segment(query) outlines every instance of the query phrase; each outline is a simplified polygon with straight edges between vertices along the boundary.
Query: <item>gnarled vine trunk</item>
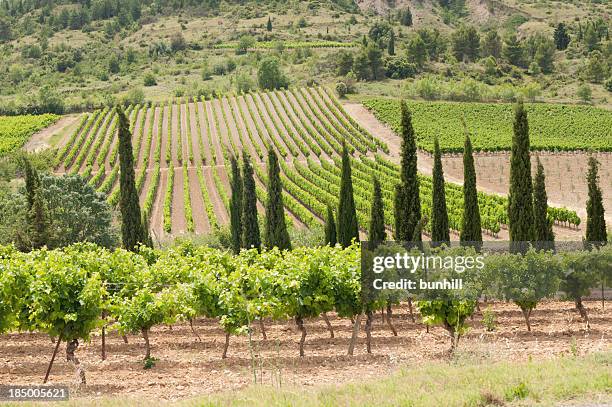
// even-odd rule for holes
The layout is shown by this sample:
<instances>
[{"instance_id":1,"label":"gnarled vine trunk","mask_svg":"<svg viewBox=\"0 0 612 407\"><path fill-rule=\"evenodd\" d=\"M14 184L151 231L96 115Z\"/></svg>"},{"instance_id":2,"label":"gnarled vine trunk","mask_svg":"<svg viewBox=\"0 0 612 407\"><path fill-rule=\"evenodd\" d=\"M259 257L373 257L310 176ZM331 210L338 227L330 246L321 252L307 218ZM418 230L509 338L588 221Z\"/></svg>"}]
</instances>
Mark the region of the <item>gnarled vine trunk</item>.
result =
<instances>
[{"instance_id":1,"label":"gnarled vine trunk","mask_svg":"<svg viewBox=\"0 0 612 407\"><path fill-rule=\"evenodd\" d=\"M409 314L412 321L414 323L416 322L415 317L413 311L412 299L409 298L408 300Z\"/></svg>"},{"instance_id":2,"label":"gnarled vine trunk","mask_svg":"<svg viewBox=\"0 0 612 407\"><path fill-rule=\"evenodd\" d=\"M324 312L322 315L325 322L330 333L330 338L334 339L334 333L333 328L326 313Z\"/></svg>"},{"instance_id":3,"label":"gnarled vine trunk","mask_svg":"<svg viewBox=\"0 0 612 407\"><path fill-rule=\"evenodd\" d=\"M67 361L71 362L74 365L77 378L80 382L80 384L86 384L85 372L83 368L75 354L78 347L78 339L74 339L67 342L66 351L66 355Z\"/></svg>"},{"instance_id":4,"label":"gnarled vine trunk","mask_svg":"<svg viewBox=\"0 0 612 407\"><path fill-rule=\"evenodd\" d=\"M295 319L296 323L298 327L301 332L301 337L299 345L300 357L304 357L304 345L306 337L306 331L302 317L298 316Z\"/></svg>"},{"instance_id":5,"label":"gnarled vine trunk","mask_svg":"<svg viewBox=\"0 0 612 407\"><path fill-rule=\"evenodd\" d=\"M145 359L150 359L151 355L150 343L149 338L149 328L142 328L141 331L143 338L145 342L146 352Z\"/></svg>"},{"instance_id":6,"label":"gnarled vine trunk","mask_svg":"<svg viewBox=\"0 0 612 407\"><path fill-rule=\"evenodd\" d=\"M362 314L360 314L356 316L356 317L353 321L353 327L351 339L349 344L348 353L349 356L353 356L354 352L355 343L359 333Z\"/></svg>"},{"instance_id":7,"label":"gnarled vine trunk","mask_svg":"<svg viewBox=\"0 0 612 407\"><path fill-rule=\"evenodd\" d=\"M196 336L197 340L201 342L202 340L200 336L197 332L194 327L194 320L193 318L189 318L189 322L192 333Z\"/></svg>"},{"instance_id":8,"label":"gnarled vine trunk","mask_svg":"<svg viewBox=\"0 0 612 407\"><path fill-rule=\"evenodd\" d=\"M386 311L387 315L386 316L387 323L392 332L394 336L398 336L396 329L393 324L392 321L392 317L393 315L392 310L392 306L389 304L387 304Z\"/></svg>"},{"instance_id":9,"label":"gnarled vine trunk","mask_svg":"<svg viewBox=\"0 0 612 407\"><path fill-rule=\"evenodd\" d=\"M222 360L223 359L227 358L227 353L229 346L230 337L230 333L226 331L226 335L224 348L222 356Z\"/></svg>"},{"instance_id":10,"label":"gnarled vine trunk","mask_svg":"<svg viewBox=\"0 0 612 407\"><path fill-rule=\"evenodd\" d=\"M590 328L590 324L586 308L582 302L581 297L577 297L575 300L576 307L580 314L584 322L585 322L586 328L588 331Z\"/></svg>"},{"instance_id":11,"label":"gnarled vine trunk","mask_svg":"<svg viewBox=\"0 0 612 407\"><path fill-rule=\"evenodd\" d=\"M263 340L267 340L267 337L265 328L264 324L263 319L259 319L259 324L263 339Z\"/></svg>"},{"instance_id":12,"label":"gnarled vine trunk","mask_svg":"<svg viewBox=\"0 0 612 407\"><path fill-rule=\"evenodd\" d=\"M373 315L372 311L367 311L366 314L367 317L366 322L365 328L366 336L366 343L367 353L371 355L371 335L372 325Z\"/></svg>"},{"instance_id":13,"label":"gnarled vine trunk","mask_svg":"<svg viewBox=\"0 0 612 407\"><path fill-rule=\"evenodd\" d=\"M530 317L532 310L533 309L529 309L522 307L521 306L521 310L525 319L527 327L528 332L531 332Z\"/></svg>"}]
</instances>

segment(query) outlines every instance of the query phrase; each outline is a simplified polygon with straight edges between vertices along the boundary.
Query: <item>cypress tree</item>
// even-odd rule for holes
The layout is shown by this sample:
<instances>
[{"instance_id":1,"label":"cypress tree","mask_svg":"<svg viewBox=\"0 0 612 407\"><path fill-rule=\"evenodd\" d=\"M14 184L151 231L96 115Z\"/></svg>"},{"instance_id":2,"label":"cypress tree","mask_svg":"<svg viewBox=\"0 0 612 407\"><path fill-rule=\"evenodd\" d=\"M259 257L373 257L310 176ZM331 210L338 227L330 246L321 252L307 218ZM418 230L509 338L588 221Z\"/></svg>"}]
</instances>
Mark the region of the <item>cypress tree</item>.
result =
<instances>
[{"instance_id":1,"label":"cypress tree","mask_svg":"<svg viewBox=\"0 0 612 407\"><path fill-rule=\"evenodd\" d=\"M336 227L333 210L329 204L327 207L327 215L325 225L325 245L335 246L337 242Z\"/></svg>"},{"instance_id":2,"label":"cypress tree","mask_svg":"<svg viewBox=\"0 0 612 407\"><path fill-rule=\"evenodd\" d=\"M602 196L602 192L599 186L599 180L598 169L599 163L594 157L590 157L588 163L587 183L588 183L587 215L586 236L586 241L598 245L607 241L607 235Z\"/></svg>"},{"instance_id":3,"label":"cypress tree","mask_svg":"<svg viewBox=\"0 0 612 407\"><path fill-rule=\"evenodd\" d=\"M40 183L40 180L37 171L32 167L31 163L27 157L23 157L23 164L25 183L26 193L26 197L28 205L28 211L31 211L33 207L36 193Z\"/></svg>"},{"instance_id":4,"label":"cypress tree","mask_svg":"<svg viewBox=\"0 0 612 407\"><path fill-rule=\"evenodd\" d=\"M231 240L232 250L237 254L240 252L242 235L242 226L241 222L242 212L242 187L243 183L238 163L235 157L230 158L232 172L231 185L230 212L230 218Z\"/></svg>"},{"instance_id":5,"label":"cypress tree","mask_svg":"<svg viewBox=\"0 0 612 407\"><path fill-rule=\"evenodd\" d=\"M552 228L552 220L548 218L547 193L545 187L545 179L544 168L540 161L539 157L537 157L537 170L534 182L533 198L535 239L539 248L548 250L554 248L554 236Z\"/></svg>"},{"instance_id":6,"label":"cypress tree","mask_svg":"<svg viewBox=\"0 0 612 407\"><path fill-rule=\"evenodd\" d=\"M530 158L530 151L529 132L527 115L522 102L519 102L515 109L514 130L510 162L510 183L508 211L509 227L510 240L514 242L524 242L533 241L535 237L534 226L532 182Z\"/></svg>"},{"instance_id":7,"label":"cypress tree","mask_svg":"<svg viewBox=\"0 0 612 407\"><path fill-rule=\"evenodd\" d=\"M48 232L48 223L43 200L41 195L40 188L37 188L34 195L33 204L30 213L29 212L30 240L31 246L33 250L39 249L46 245L49 237Z\"/></svg>"},{"instance_id":8,"label":"cypress tree","mask_svg":"<svg viewBox=\"0 0 612 407\"><path fill-rule=\"evenodd\" d=\"M449 224L445 194L445 184L439 144L437 136L434 143L434 164L433 168L432 203L432 213L431 240L437 244L445 244L450 247L450 237Z\"/></svg>"},{"instance_id":9,"label":"cypress tree","mask_svg":"<svg viewBox=\"0 0 612 407\"><path fill-rule=\"evenodd\" d=\"M474 241L473 245L479 250L482 242L482 237L481 220L478 201L476 175L471 141L469 135L466 135L463 157L464 175L463 195L464 199L462 225L460 236L460 241L464 244L470 244Z\"/></svg>"},{"instance_id":10,"label":"cypress tree","mask_svg":"<svg viewBox=\"0 0 612 407\"><path fill-rule=\"evenodd\" d=\"M242 225L242 247L247 248L261 248L261 240L257 212L255 183L253 170L248 153L244 150L243 155L243 180L242 217L241 221Z\"/></svg>"},{"instance_id":11,"label":"cypress tree","mask_svg":"<svg viewBox=\"0 0 612 407\"><path fill-rule=\"evenodd\" d=\"M379 180L375 177L373 180L373 196L371 209L369 235L368 238L371 247L375 247L386 240L386 235L384 213L384 206L382 196L381 188Z\"/></svg>"},{"instance_id":12,"label":"cypress tree","mask_svg":"<svg viewBox=\"0 0 612 407\"><path fill-rule=\"evenodd\" d=\"M282 198L282 185L280 177L280 171L277 154L271 148L268 152L268 194L266 208L266 219L264 235L265 243L266 247L270 248L277 247L282 250L291 249L291 244L285 221L285 216Z\"/></svg>"},{"instance_id":13,"label":"cypress tree","mask_svg":"<svg viewBox=\"0 0 612 407\"><path fill-rule=\"evenodd\" d=\"M273 27L272 28L272 23L270 15L268 18L267 25L266 27L268 32L271 32Z\"/></svg>"},{"instance_id":14,"label":"cypress tree","mask_svg":"<svg viewBox=\"0 0 612 407\"><path fill-rule=\"evenodd\" d=\"M393 30L390 31L390 36L388 46L388 54L392 56L395 55L395 35Z\"/></svg>"},{"instance_id":15,"label":"cypress tree","mask_svg":"<svg viewBox=\"0 0 612 407\"><path fill-rule=\"evenodd\" d=\"M352 239L359 240L359 234L353 190L350 161L348 150L345 143L343 142L341 183L338 216L338 225L337 238L342 247L350 247Z\"/></svg>"},{"instance_id":16,"label":"cypress tree","mask_svg":"<svg viewBox=\"0 0 612 407\"><path fill-rule=\"evenodd\" d=\"M119 202L122 218L122 222L121 226L123 247L127 250L134 251L139 243L146 244L147 242L146 235L142 221L139 198L135 183L134 160L133 151L128 119L120 106L116 106L116 110L118 118L118 149L120 165L120 202Z\"/></svg>"},{"instance_id":17,"label":"cypress tree","mask_svg":"<svg viewBox=\"0 0 612 407\"><path fill-rule=\"evenodd\" d=\"M402 216L402 208L404 200L403 193L403 189L401 184L397 184L395 188L394 195L394 225L393 236L396 241L401 241Z\"/></svg>"},{"instance_id":18,"label":"cypress tree","mask_svg":"<svg viewBox=\"0 0 612 407\"><path fill-rule=\"evenodd\" d=\"M415 236L415 230L421 218L421 209L419 189L419 182L417 176L417 150L414 130L412 125L411 114L405 102L402 100L401 107L401 167L400 169L401 193L396 193L396 198L395 202L396 208L395 212L398 219L396 222L397 227L396 238L401 241L412 241ZM421 241L421 237L418 233L417 241Z\"/></svg>"}]
</instances>

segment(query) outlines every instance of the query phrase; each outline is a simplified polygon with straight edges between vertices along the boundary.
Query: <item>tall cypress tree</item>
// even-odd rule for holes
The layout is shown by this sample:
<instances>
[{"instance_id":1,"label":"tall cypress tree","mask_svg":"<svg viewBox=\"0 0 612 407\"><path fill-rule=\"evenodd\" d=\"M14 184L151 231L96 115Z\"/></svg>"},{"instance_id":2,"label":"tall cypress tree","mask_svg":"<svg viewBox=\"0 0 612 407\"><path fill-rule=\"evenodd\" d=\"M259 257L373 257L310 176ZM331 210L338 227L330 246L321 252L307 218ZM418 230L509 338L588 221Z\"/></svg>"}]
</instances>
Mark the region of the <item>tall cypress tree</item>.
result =
<instances>
[{"instance_id":1,"label":"tall cypress tree","mask_svg":"<svg viewBox=\"0 0 612 407\"><path fill-rule=\"evenodd\" d=\"M327 207L327 216L325 222L325 245L335 246L337 242L336 227L333 210L329 204Z\"/></svg>"},{"instance_id":2,"label":"tall cypress tree","mask_svg":"<svg viewBox=\"0 0 612 407\"><path fill-rule=\"evenodd\" d=\"M554 248L554 234L552 228L552 221L548 216L547 194L545 186L545 179L544 168L540 161L539 157L537 157L537 169L534 181L534 188L533 195L535 239L539 248L548 250Z\"/></svg>"},{"instance_id":3,"label":"tall cypress tree","mask_svg":"<svg viewBox=\"0 0 612 407\"><path fill-rule=\"evenodd\" d=\"M271 148L268 152L268 194L266 206L266 219L264 237L266 247L270 248L277 247L282 250L291 248L290 240L285 221L285 217L284 208L282 200L282 185L280 177L280 171L277 154Z\"/></svg>"},{"instance_id":4,"label":"tall cypress tree","mask_svg":"<svg viewBox=\"0 0 612 407\"><path fill-rule=\"evenodd\" d=\"M416 140L411 118L411 114L405 102L402 100L401 107L401 167L400 169L401 193L396 193L395 208L396 215L399 219L395 221L397 226L396 237L397 240L406 241L412 241L415 235L415 230L421 219L421 209L419 189L419 182L417 176L417 153ZM418 241L422 240L420 234L416 234Z\"/></svg>"},{"instance_id":5,"label":"tall cypress tree","mask_svg":"<svg viewBox=\"0 0 612 407\"><path fill-rule=\"evenodd\" d=\"M462 225L460 236L460 240L463 244L474 245L479 251L482 241L482 237L481 220L478 201L476 175L471 141L469 135L466 135L463 156L464 176L463 195L464 199Z\"/></svg>"},{"instance_id":6,"label":"tall cypress tree","mask_svg":"<svg viewBox=\"0 0 612 407\"><path fill-rule=\"evenodd\" d=\"M122 108L117 105L116 110L118 118L118 149L120 165L120 202L119 202L122 218L122 224L121 226L123 247L127 250L134 251L139 243L147 244L146 234L142 220L138 194L135 183L134 160L129 122Z\"/></svg>"},{"instance_id":7,"label":"tall cypress tree","mask_svg":"<svg viewBox=\"0 0 612 407\"><path fill-rule=\"evenodd\" d=\"M394 223L393 238L397 241L401 241L402 231L402 221L404 200L403 193L404 190L401 184L397 184L395 188L394 195Z\"/></svg>"},{"instance_id":8,"label":"tall cypress tree","mask_svg":"<svg viewBox=\"0 0 612 407\"><path fill-rule=\"evenodd\" d=\"M373 182L373 195L370 218L370 225L368 239L371 247L375 247L386 240L386 235L384 213L384 207L381 188L378 178L374 177Z\"/></svg>"},{"instance_id":9,"label":"tall cypress tree","mask_svg":"<svg viewBox=\"0 0 612 407\"><path fill-rule=\"evenodd\" d=\"M519 102L515 109L514 130L510 162L510 183L508 211L509 227L510 240L514 242L524 242L533 241L535 237L534 226L532 183L530 156L530 150L529 131L527 115L522 102Z\"/></svg>"},{"instance_id":10,"label":"tall cypress tree","mask_svg":"<svg viewBox=\"0 0 612 407\"><path fill-rule=\"evenodd\" d=\"M586 242L592 242L596 245L607 240L607 233L605 219L605 213L603 205L602 192L599 186L599 180L598 169L599 163L594 157L590 157L588 163L587 183L588 183L587 215L586 236Z\"/></svg>"},{"instance_id":11,"label":"tall cypress tree","mask_svg":"<svg viewBox=\"0 0 612 407\"><path fill-rule=\"evenodd\" d=\"M434 143L434 157L432 195L433 200L432 205L432 215L431 238L433 242L450 246L450 237L449 224L445 194L445 184L441 156L441 152L437 136Z\"/></svg>"},{"instance_id":12,"label":"tall cypress tree","mask_svg":"<svg viewBox=\"0 0 612 407\"><path fill-rule=\"evenodd\" d=\"M261 241L256 202L256 190L253 170L248 152L243 151L243 180L242 217L241 221L242 225L242 246L245 248L261 248Z\"/></svg>"},{"instance_id":13,"label":"tall cypress tree","mask_svg":"<svg viewBox=\"0 0 612 407\"><path fill-rule=\"evenodd\" d=\"M237 254L240 252L242 236L242 225L241 221L242 213L242 202L243 194L242 190L243 182L238 162L236 158L232 156L230 159L232 175L231 182L230 214L231 243L233 252Z\"/></svg>"},{"instance_id":14,"label":"tall cypress tree","mask_svg":"<svg viewBox=\"0 0 612 407\"><path fill-rule=\"evenodd\" d=\"M43 199L41 193L40 188L37 188L34 195L33 205L29 214L29 231L31 248L35 250L41 248L47 244L49 236L49 227Z\"/></svg>"},{"instance_id":15,"label":"tall cypress tree","mask_svg":"<svg viewBox=\"0 0 612 407\"><path fill-rule=\"evenodd\" d=\"M359 235L355 203L354 199L351 172L350 158L346 144L343 142L341 183L338 216L338 225L337 238L342 247L350 247L352 239L359 240Z\"/></svg>"},{"instance_id":16,"label":"tall cypress tree","mask_svg":"<svg viewBox=\"0 0 612 407\"><path fill-rule=\"evenodd\" d=\"M37 171L33 168L29 159L24 156L23 159L23 166L25 182L26 194L26 198L28 205L28 211L31 211L34 205L35 195L40 184L40 180Z\"/></svg>"},{"instance_id":17,"label":"tall cypress tree","mask_svg":"<svg viewBox=\"0 0 612 407\"><path fill-rule=\"evenodd\" d=\"M272 24L271 18L269 15L267 23L266 28L268 32L271 32L273 27Z\"/></svg>"}]
</instances>

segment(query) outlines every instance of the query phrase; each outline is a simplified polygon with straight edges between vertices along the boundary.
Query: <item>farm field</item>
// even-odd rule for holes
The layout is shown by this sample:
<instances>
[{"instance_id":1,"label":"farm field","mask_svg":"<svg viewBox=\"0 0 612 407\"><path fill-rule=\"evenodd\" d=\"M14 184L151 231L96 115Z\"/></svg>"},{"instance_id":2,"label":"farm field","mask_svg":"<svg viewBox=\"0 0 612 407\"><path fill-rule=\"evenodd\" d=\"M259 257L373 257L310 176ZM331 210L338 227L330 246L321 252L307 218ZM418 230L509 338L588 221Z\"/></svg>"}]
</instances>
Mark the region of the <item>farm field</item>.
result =
<instances>
[{"instance_id":1,"label":"farm field","mask_svg":"<svg viewBox=\"0 0 612 407\"><path fill-rule=\"evenodd\" d=\"M600 163L600 176L603 181L612 179L612 152L597 152L569 151L565 152L539 151L533 153L531 161L532 167L532 175L536 173L536 155L541 160L546 176L546 189L550 206L565 207L577 212L581 219L586 219L586 203L588 196L586 177L589 156L593 155ZM509 189L510 155L508 151L474 153L475 168L479 190L494 195L506 196ZM371 110L358 103L348 103L344 105L348 113L358 120L370 133L375 134L391 147L390 160L399 165L399 148L401 140L391 127L378 120ZM443 167L446 181L458 184L463 184L463 159L461 154L447 153L442 156ZM611 183L602 181L602 195L606 220L612 223L612 188L608 187ZM425 150L418 150L418 168L421 173L431 175L433 166L433 156ZM582 231L565 228L556 228L555 235L581 240ZM570 178L567 174L574 174Z\"/></svg>"},{"instance_id":2,"label":"farm field","mask_svg":"<svg viewBox=\"0 0 612 407\"><path fill-rule=\"evenodd\" d=\"M462 152L466 129L471 134L474 151L510 151L512 136L513 104L488 103L435 102L410 101L409 105L413 118L413 124L417 137L418 148L433 152L433 141L437 135L440 140L440 145L443 152ZM566 151L584 150L597 151L612 151L612 111L586 106L536 103L526 105L529 116L531 150ZM363 100L363 104L374 113L377 118L397 131L400 124L400 107L399 100L379 98ZM463 119L467 127L463 127Z\"/></svg>"},{"instance_id":3,"label":"farm field","mask_svg":"<svg viewBox=\"0 0 612 407\"><path fill-rule=\"evenodd\" d=\"M34 133L51 125L59 119L59 116L52 114L44 114L42 115L6 116L0 116L0 157L16 151L22 147Z\"/></svg>"},{"instance_id":4,"label":"farm field","mask_svg":"<svg viewBox=\"0 0 612 407\"><path fill-rule=\"evenodd\" d=\"M419 380L411 374L432 368L437 369L426 385L462 386L463 380L452 374L440 376L441 372L453 372L467 379L475 371L492 369L507 363L509 371L497 378L490 376L477 379L480 385L468 390L469 397L479 397L483 391L490 390L502 401L506 390L524 380L530 390L529 401L539 396L560 401L567 397L561 389L569 376L559 380L560 389L547 396L548 387L538 387L537 377L564 372L556 363L562 364L610 350L611 312L608 306L602 311L599 301L585 302L590 314L591 332L587 333L571 303L549 301L539 304L533 315L533 332L527 333L520 310L514 304L492 303L491 309L497 317L497 329L489 333L482 324L482 313L476 313L454 359L447 359L448 339L442 327L432 327L428 334L416 313L416 323L412 322L407 306L395 307L393 322L399 335L393 335L379 313L375 314L372 335L372 355L365 352L365 335L361 332L353 358L345 355L351 332L350 320L337 318L335 314L328 314L335 336L332 340L323 318L306 319L308 334L305 346L306 357L298 356L299 331L291 321L265 321L267 340L263 339L258 325L254 324L252 342L257 373L265 392L285 389L293 397L291 389L300 387L299 394L327 386L338 391L364 380L373 384L383 376L401 374L403 366L411 366L398 384L406 393L404 397L413 397L419 394L416 388L404 387ZM197 318L193 327L202 340L197 340L188 323L154 326L150 335L153 355L159 359L154 369L148 372L141 367L144 343L141 337L129 335L127 345L117 333L109 333L106 339L107 361L100 360L101 337L97 335L79 346L79 359L87 367L88 385L72 389L76 405L114 403L121 399L120 405L143 399L168 400L187 399L204 394L219 393L213 400L227 392L235 393L253 383L252 363L247 336L232 337L227 359L221 359L225 334L216 320ZM0 380L4 383L39 383L54 347L47 335L33 334L5 334L0 345L0 358L7 369L0 370ZM606 384L609 380L609 363L604 360L589 367L586 396L596 394L604 397ZM50 383L73 383L74 369L64 358L58 357L54 365ZM259 403L257 395L245 394L247 404ZM268 394L263 404L277 404L281 401ZM352 397L375 397L354 389ZM447 405L463 405L450 399ZM530 369L537 366L536 372L530 374ZM525 364L530 368L513 368Z\"/></svg>"},{"instance_id":5,"label":"farm field","mask_svg":"<svg viewBox=\"0 0 612 407\"><path fill-rule=\"evenodd\" d=\"M231 156L239 156L244 149L253 159L257 181L258 208L262 212L266 199L265 152L272 147L280 156L285 205L290 222L295 228L312 227L323 222L328 204L336 208L339 194L341 142L346 142L353 155L352 162L358 221L363 229L368 224L372 193L371 182L374 175L381 180L385 208L385 223L390 228L394 223L392 210L393 192L400 175L388 144L375 136L350 115L327 88L300 88L287 91L256 93L205 100L186 100L179 104L169 103L141 106L130 106L127 110L131 122L136 163L136 185L140 193L143 212L156 238L187 233L206 233L228 222L229 190L228 161ZM98 191L108 195L108 201L114 206L118 201L118 161L115 114L108 109L84 115L78 127L56 155L56 173L81 173ZM483 193L479 197L485 234L496 239L506 223L505 198ZM462 188L449 182L446 187L451 230L459 230L462 214ZM582 222L574 211L561 208L551 208L550 213L559 225L576 227ZM423 175L420 180L424 214L429 215L432 189L431 177Z\"/></svg>"}]
</instances>

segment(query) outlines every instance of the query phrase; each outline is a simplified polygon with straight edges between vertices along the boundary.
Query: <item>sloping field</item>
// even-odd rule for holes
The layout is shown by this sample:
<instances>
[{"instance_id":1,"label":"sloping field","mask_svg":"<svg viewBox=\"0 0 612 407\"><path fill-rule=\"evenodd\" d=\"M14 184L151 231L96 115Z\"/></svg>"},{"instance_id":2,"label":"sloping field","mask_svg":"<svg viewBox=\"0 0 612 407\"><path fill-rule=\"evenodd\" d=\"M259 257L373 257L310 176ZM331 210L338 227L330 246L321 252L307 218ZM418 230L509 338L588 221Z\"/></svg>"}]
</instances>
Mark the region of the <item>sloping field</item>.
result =
<instances>
[{"instance_id":1,"label":"sloping field","mask_svg":"<svg viewBox=\"0 0 612 407\"><path fill-rule=\"evenodd\" d=\"M513 131L514 104L486 103L439 102L409 101L408 105L413 117L413 124L417 137L418 147L433 152L434 137L439 137L441 149L445 152L462 152L466 128L471 133L474 151L510 151ZM602 151L612 151L612 112L588 106L581 106L537 103L527 105L532 150L563 151L587 150ZM365 100L363 104L374 113L377 118L398 132L400 124L400 101L396 99L377 98Z\"/></svg>"},{"instance_id":2,"label":"sloping field","mask_svg":"<svg viewBox=\"0 0 612 407\"><path fill-rule=\"evenodd\" d=\"M387 226L393 225L393 192L399 179L398 169L389 159L387 145L375 137L350 116L329 90L322 88L303 88L290 90L225 97L212 100L185 100L155 105L131 106L126 109L131 124L136 168L136 183L140 194L143 213L157 239L167 234L206 233L229 222L229 158L247 152L254 161L259 211L263 212L266 200L267 173L265 167L266 151L273 148L280 156L287 219L295 228L312 227L322 222L328 206L337 207L339 192L342 143L346 143L352 154L353 179L359 224L364 230L369 223L369 213L372 200L372 176L378 177L382 184ZM56 157L56 173L81 173L101 193L107 194L109 203L116 206L119 196L118 176L117 123L114 110L104 109L83 116L79 125ZM481 193L480 200L484 230L492 237L496 237L506 222L505 198ZM448 183L447 196L451 229L458 230L461 224L463 195L461 187ZM421 176L421 194L424 215L430 216L431 186L430 177ZM577 225L581 220L571 211L550 209L557 222Z\"/></svg>"},{"instance_id":3,"label":"sloping field","mask_svg":"<svg viewBox=\"0 0 612 407\"><path fill-rule=\"evenodd\" d=\"M0 157L1 157L22 147L34 133L52 124L58 120L59 116L52 114L44 114L42 115L4 116L0 116Z\"/></svg>"}]
</instances>

